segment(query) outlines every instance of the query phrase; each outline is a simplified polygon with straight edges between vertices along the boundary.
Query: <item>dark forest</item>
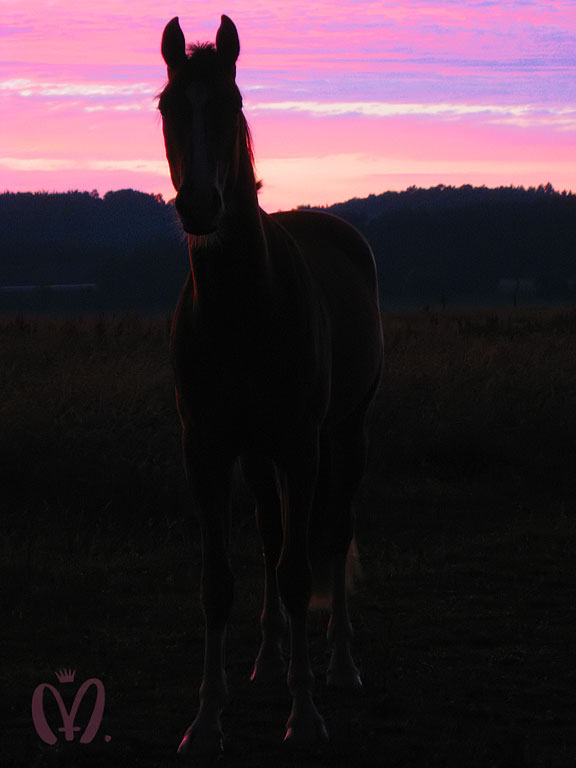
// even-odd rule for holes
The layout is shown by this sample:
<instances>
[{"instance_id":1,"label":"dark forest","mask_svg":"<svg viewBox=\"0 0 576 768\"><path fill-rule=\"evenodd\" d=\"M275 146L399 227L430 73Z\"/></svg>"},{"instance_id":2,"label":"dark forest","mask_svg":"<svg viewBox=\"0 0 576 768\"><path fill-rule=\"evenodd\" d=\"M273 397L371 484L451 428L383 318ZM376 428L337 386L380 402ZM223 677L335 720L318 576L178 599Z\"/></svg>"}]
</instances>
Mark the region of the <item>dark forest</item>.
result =
<instances>
[{"instance_id":1,"label":"dark forest","mask_svg":"<svg viewBox=\"0 0 576 768\"><path fill-rule=\"evenodd\" d=\"M326 209L353 223L371 242L378 266L382 304L397 307L530 305L572 303L576 297L576 194L555 192L550 184L536 188L511 187L487 188L438 186L430 189L410 188L403 192L388 192L334 205ZM186 244L173 208L159 196L127 189L99 196L97 192L37 193L5 193L0 195L0 309L7 311L163 311L173 306L188 269Z\"/></svg>"}]
</instances>

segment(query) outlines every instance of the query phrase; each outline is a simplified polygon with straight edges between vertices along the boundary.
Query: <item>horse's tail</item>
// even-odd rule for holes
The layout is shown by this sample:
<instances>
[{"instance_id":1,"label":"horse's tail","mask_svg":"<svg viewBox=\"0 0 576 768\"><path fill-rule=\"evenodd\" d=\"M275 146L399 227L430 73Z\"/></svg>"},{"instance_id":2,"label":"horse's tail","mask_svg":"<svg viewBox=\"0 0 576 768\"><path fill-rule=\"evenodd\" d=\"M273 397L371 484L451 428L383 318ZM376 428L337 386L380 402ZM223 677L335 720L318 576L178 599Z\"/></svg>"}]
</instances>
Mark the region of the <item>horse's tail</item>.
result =
<instances>
[{"instance_id":1,"label":"horse's tail","mask_svg":"<svg viewBox=\"0 0 576 768\"><path fill-rule=\"evenodd\" d=\"M317 550L313 548L311 554L312 580L312 595L310 605L311 610L330 610L332 602L332 558L326 550ZM349 594L354 593L357 584L362 578L362 571L359 551L355 537L353 537L348 550L346 562L346 589Z\"/></svg>"}]
</instances>

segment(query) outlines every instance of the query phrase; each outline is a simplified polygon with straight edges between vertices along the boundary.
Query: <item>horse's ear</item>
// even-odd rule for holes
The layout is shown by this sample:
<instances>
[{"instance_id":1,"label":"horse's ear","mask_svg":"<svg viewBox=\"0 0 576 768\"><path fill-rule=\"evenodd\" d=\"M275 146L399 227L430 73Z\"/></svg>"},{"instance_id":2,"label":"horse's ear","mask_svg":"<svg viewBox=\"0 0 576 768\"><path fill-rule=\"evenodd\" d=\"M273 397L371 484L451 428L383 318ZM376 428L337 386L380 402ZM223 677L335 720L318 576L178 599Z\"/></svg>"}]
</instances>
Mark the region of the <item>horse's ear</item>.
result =
<instances>
[{"instance_id":1,"label":"horse's ear","mask_svg":"<svg viewBox=\"0 0 576 768\"><path fill-rule=\"evenodd\" d=\"M161 52L168 69L168 76L171 77L175 70L187 59L185 45L185 40L184 35L180 27L178 17L174 17L166 26L163 33L161 47Z\"/></svg>"},{"instance_id":2,"label":"horse's ear","mask_svg":"<svg viewBox=\"0 0 576 768\"><path fill-rule=\"evenodd\" d=\"M235 74L235 64L240 52L240 46L239 39L236 27L230 18L225 15L221 15L221 23L216 36L216 49L227 67L231 68Z\"/></svg>"}]
</instances>

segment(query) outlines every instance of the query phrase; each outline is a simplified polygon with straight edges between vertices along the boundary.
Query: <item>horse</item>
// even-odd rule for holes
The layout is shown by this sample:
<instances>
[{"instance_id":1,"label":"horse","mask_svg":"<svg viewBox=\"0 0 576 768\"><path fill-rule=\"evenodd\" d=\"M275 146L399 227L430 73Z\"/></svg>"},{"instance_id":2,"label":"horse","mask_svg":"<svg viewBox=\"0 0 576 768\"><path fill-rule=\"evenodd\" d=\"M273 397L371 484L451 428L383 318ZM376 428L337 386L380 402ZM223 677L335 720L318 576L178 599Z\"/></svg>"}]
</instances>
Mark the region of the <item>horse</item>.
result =
<instances>
[{"instance_id":1,"label":"horse","mask_svg":"<svg viewBox=\"0 0 576 768\"><path fill-rule=\"evenodd\" d=\"M306 628L315 560L329 568L332 599L327 635L331 651L326 684L354 689L363 685L350 651L352 631L346 598L346 562L353 535L352 501L366 466L366 417L380 380L383 348L375 263L369 244L356 228L325 212L295 211L267 214L260 208L251 137L235 78L240 46L236 25L223 14L215 42L187 46L177 16L165 26L160 47L169 78L159 98L166 155L176 195L174 205L189 242L190 271L178 301L170 341L186 473L200 529L202 550L201 599L205 620L205 652L199 711L179 746L178 755L219 754L223 748L220 715L228 696L224 662L226 625L233 599L233 576L229 560L231 478L238 464L256 500L256 519L264 554L264 602L261 617L261 644L251 679L266 682L283 675L282 641L287 613L291 655L286 680L293 704L286 726L285 742L295 748L318 749L328 738L325 723L315 704Z\"/></svg>"}]
</instances>

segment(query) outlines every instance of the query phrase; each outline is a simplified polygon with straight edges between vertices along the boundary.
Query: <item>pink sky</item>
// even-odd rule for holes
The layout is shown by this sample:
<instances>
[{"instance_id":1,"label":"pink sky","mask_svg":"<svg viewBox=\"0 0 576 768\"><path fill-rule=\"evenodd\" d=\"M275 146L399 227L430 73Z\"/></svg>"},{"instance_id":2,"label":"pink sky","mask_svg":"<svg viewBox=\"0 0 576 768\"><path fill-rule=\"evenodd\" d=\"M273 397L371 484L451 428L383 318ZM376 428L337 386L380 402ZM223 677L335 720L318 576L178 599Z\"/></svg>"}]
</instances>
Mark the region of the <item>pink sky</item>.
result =
<instances>
[{"instance_id":1,"label":"pink sky","mask_svg":"<svg viewBox=\"0 0 576 768\"><path fill-rule=\"evenodd\" d=\"M0 0L2 14L0 76L0 190L49 190L134 188L173 197L154 98L164 84L165 72L159 51L162 28L176 14L189 41L214 39L221 12L231 16L239 29L242 51L237 74L254 137L258 172L264 183L260 203L270 211L303 203L326 204L392 189L440 184L533 185L550 182L558 189L576 190L576 5L573 0L523 1L459 0L392 2L381 0L305 0L204 2L151 0L120 4L115 0Z\"/></svg>"}]
</instances>

